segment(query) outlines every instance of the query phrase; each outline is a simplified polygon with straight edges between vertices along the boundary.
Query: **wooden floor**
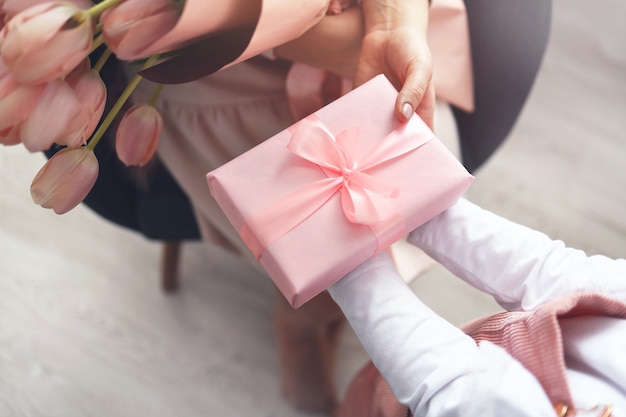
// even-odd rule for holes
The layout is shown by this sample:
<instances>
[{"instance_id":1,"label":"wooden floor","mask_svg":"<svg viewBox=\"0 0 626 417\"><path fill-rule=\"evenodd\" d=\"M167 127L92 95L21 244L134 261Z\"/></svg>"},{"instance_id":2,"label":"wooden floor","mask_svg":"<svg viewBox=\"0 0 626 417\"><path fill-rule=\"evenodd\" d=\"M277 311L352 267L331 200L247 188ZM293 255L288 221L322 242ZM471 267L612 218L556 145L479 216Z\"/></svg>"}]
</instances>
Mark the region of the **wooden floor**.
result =
<instances>
[{"instance_id":1,"label":"wooden floor","mask_svg":"<svg viewBox=\"0 0 626 417\"><path fill-rule=\"evenodd\" d=\"M272 285L238 260L199 243L184 246L181 291L172 297L161 293L157 283L160 246L105 222L82 207L61 217L33 205L27 187L44 159L16 147L0 149L0 417L87 417L306 416L290 409L280 398L277 359L269 320L274 294ZM507 143L481 171L468 197L485 207L592 253L602 253L614 257L626 257L626 28L622 25L626 7L622 0L605 0L601 4L580 0L555 0L553 35L542 71L524 113ZM424 300L455 324L497 309L493 301L459 283L439 266L412 285ZM341 391L366 358L355 336L347 329L341 347L337 378Z\"/></svg>"}]
</instances>

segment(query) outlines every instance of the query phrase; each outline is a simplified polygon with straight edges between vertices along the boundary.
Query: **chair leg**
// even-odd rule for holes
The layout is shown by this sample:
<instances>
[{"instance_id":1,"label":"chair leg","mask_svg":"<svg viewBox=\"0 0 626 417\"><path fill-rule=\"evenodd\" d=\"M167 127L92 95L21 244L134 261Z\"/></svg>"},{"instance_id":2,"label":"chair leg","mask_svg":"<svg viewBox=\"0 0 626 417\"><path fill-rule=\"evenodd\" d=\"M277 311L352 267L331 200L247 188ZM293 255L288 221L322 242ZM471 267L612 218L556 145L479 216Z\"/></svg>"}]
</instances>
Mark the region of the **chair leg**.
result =
<instances>
[{"instance_id":1,"label":"chair leg","mask_svg":"<svg viewBox=\"0 0 626 417\"><path fill-rule=\"evenodd\" d=\"M162 249L161 270L161 287L164 292L174 292L179 288L178 270L178 266L181 248L181 241L167 241L163 243Z\"/></svg>"}]
</instances>

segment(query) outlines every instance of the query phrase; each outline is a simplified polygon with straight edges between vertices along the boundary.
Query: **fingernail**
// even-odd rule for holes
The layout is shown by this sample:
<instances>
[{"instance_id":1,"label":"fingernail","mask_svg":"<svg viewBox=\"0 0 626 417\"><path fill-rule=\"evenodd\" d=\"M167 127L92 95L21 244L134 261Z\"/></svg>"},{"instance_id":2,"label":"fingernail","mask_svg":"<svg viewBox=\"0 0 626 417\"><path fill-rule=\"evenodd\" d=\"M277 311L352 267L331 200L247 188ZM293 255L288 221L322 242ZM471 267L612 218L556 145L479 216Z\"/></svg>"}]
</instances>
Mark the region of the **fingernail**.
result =
<instances>
[{"instance_id":1,"label":"fingernail","mask_svg":"<svg viewBox=\"0 0 626 417\"><path fill-rule=\"evenodd\" d=\"M401 111L402 109L402 114L406 120L410 119L413 114L414 111L412 106L408 103L404 103L402 106Z\"/></svg>"}]
</instances>

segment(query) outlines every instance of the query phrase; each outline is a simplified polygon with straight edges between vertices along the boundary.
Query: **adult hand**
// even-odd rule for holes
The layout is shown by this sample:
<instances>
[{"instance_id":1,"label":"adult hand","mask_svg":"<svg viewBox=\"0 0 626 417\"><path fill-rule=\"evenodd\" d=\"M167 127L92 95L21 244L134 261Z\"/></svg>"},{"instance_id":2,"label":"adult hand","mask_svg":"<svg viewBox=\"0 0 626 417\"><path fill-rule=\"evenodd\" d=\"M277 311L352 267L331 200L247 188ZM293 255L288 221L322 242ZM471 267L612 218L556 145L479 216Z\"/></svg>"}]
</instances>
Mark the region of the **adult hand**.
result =
<instances>
[{"instance_id":1,"label":"adult hand","mask_svg":"<svg viewBox=\"0 0 626 417\"><path fill-rule=\"evenodd\" d=\"M435 104L435 93L432 78L432 62L429 48L426 41L429 2L425 0L363 0L362 4L364 19L365 33L354 79L356 87L382 72L399 91L395 107L396 113L401 120L407 120L415 110L432 130Z\"/></svg>"},{"instance_id":2,"label":"adult hand","mask_svg":"<svg viewBox=\"0 0 626 417\"><path fill-rule=\"evenodd\" d=\"M352 7L337 15L327 15L321 21L298 38L294 40L274 48L275 56L319 68L324 68L351 80L354 76L360 53L361 44L363 37L363 15L361 9L357 7Z\"/></svg>"}]
</instances>

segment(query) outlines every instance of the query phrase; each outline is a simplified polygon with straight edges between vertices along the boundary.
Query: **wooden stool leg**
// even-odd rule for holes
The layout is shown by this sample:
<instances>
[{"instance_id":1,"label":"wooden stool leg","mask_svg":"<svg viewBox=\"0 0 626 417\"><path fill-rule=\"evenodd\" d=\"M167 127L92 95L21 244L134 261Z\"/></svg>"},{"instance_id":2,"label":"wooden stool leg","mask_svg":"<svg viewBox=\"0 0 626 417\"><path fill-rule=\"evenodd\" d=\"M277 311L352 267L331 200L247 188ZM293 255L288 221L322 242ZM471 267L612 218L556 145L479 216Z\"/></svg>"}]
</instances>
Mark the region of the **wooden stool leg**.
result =
<instances>
[{"instance_id":1,"label":"wooden stool leg","mask_svg":"<svg viewBox=\"0 0 626 417\"><path fill-rule=\"evenodd\" d=\"M181 241L164 241L162 248L161 271L161 288L166 292L173 292L177 290L179 286L178 273L178 266L181 248Z\"/></svg>"}]
</instances>

